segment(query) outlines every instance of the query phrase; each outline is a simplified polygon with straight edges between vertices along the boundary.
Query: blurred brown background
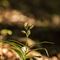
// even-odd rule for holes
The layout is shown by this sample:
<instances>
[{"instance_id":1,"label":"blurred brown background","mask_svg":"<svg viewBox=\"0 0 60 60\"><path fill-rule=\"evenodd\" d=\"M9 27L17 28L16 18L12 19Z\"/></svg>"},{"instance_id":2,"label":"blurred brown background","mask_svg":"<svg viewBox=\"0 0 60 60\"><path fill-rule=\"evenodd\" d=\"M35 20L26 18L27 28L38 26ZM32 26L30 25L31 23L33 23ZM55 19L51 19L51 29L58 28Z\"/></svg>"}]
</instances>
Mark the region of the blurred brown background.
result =
<instances>
[{"instance_id":1,"label":"blurred brown background","mask_svg":"<svg viewBox=\"0 0 60 60\"><path fill-rule=\"evenodd\" d=\"M46 44L45 44L41 46L46 47L51 55L55 55L55 54L60 52L60 0L0 0L0 29L5 29L3 28L8 29L10 29L14 32L10 39L12 39L14 37L25 37L25 35L21 33L21 30L24 29L23 26L24 23L27 22L30 24L33 24L34 26L34 27L31 31L31 35L29 37L35 41L40 41L38 42L43 41L50 41L56 43L54 45ZM10 37L6 38L9 39L9 38Z\"/></svg>"}]
</instances>

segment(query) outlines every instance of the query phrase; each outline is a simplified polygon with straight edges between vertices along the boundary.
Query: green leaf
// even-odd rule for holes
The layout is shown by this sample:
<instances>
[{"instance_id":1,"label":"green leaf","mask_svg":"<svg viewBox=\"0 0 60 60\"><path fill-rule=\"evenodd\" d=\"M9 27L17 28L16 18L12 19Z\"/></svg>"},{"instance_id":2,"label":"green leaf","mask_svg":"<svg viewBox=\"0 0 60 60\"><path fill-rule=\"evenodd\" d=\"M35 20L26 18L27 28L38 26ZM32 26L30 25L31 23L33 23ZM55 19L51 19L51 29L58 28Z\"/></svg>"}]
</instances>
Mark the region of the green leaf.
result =
<instances>
[{"instance_id":1,"label":"green leaf","mask_svg":"<svg viewBox=\"0 0 60 60\"><path fill-rule=\"evenodd\" d=\"M3 35L7 35L8 31L7 33L7 29L3 29L2 31L1 29L1 34Z\"/></svg>"},{"instance_id":2,"label":"green leaf","mask_svg":"<svg viewBox=\"0 0 60 60\"><path fill-rule=\"evenodd\" d=\"M8 41L4 41L4 43L6 43L10 45L11 45L11 49L12 49L20 56L21 60L24 60L25 59L25 55L23 51L22 50L20 45L14 42Z\"/></svg>"},{"instance_id":3,"label":"green leaf","mask_svg":"<svg viewBox=\"0 0 60 60\"><path fill-rule=\"evenodd\" d=\"M43 43L50 44L56 44L54 42L42 41L44 42L40 42L40 44L45 44Z\"/></svg>"},{"instance_id":4,"label":"green leaf","mask_svg":"<svg viewBox=\"0 0 60 60\"><path fill-rule=\"evenodd\" d=\"M7 29L3 29L2 31L1 29L1 35L8 35L6 34L12 35L12 31Z\"/></svg>"},{"instance_id":5,"label":"green leaf","mask_svg":"<svg viewBox=\"0 0 60 60\"><path fill-rule=\"evenodd\" d=\"M35 26L33 25L31 25L30 28L31 29Z\"/></svg>"},{"instance_id":6,"label":"green leaf","mask_svg":"<svg viewBox=\"0 0 60 60\"><path fill-rule=\"evenodd\" d=\"M38 49L33 49L34 51L43 50L45 51L48 57L49 57L49 54L46 48L36 48Z\"/></svg>"},{"instance_id":7,"label":"green leaf","mask_svg":"<svg viewBox=\"0 0 60 60\"><path fill-rule=\"evenodd\" d=\"M30 31L29 29L27 32L29 36L31 32Z\"/></svg>"},{"instance_id":8,"label":"green leaf","mask_svg":"<svg viewBox=\"0 0 60 60\"><path fill-rule=\"evenodd\" d=\"M10 30L8 30L8 34L11 35L12 35L12 31Z\"/></svg>"},{"instance_id":9,"label":"green leaf","mask_svg":"<svg viewBox=\"0 0 60 60\"><path fill-rule=\"evenodd\" d=\"M26 34L26 31L22 30L24 31L20 31L25 34Z\"/></svg>"},{"instance_id":10,"label":"green leaf","mask_svg":"<svg viewBox=\"0 0 60 60\"><path fill-rule=\"evenodd\" d=\"M25 23L24 25L25 29L28 25L28 23Z\"/></svg>"},{"instance_id":11,"label":"green leaf","mask_svg":"<svg viewBox=\"0 0 60 60\"><path fill-rule=\"evenodd\" d=\"M31 34L30 30L28 30L27 33L27 37Z\"/></svg>"}]
</instances>

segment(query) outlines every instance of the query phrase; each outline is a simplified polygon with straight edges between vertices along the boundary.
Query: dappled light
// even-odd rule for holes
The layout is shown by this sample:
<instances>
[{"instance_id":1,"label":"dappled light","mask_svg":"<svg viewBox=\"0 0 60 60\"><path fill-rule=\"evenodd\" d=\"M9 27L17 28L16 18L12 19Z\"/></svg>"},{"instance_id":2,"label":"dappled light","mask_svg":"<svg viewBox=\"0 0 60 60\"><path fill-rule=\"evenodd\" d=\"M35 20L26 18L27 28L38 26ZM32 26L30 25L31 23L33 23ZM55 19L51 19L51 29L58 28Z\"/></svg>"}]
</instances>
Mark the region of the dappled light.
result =
<instances>
[{"instance_id":1,"label":"dappled light","mask_svg":"<svg viewBox=\"0 0 60 60\"><path fill-rule=\"evenodd\" d=\"M46 0L1 0L0 3L0 60L60 60L60 0L48 0L50 1Z\"/></svg>"},{"instance_id":2,"label":"dappled light","mask_svg":"<svg viewBox=\"0 0 60 60\"><path fill-rule=\"evenodd\" d=\"M59 27L60 23L60 16L58 15L52 15L50 19L52 20L50 22L49 19L44 19L43 21L39 21L42 19L38 20L33 17L34 16L29 17L24 15L24 14L17 10L6 10L4 11L5 10L1 11L0 16L0 23L4 23L3 22L7 24L11 24L22 25L26 22L29 24L33 24L34 26L41 27L51 27L56 28L54 27Z\"/></svg>"},{"instance_id":3,"label":"dappled light","mask_svg":"<svg viewBox=\"0 0 60 60\"><path fill-rule=\"evenodd\" d=\"M0 46L0 57L1 55L0 60L19 60L19 57L17 53L10 49L10 46L7 44L1 46L1 43Z\"/></svg>"}]
</instances>

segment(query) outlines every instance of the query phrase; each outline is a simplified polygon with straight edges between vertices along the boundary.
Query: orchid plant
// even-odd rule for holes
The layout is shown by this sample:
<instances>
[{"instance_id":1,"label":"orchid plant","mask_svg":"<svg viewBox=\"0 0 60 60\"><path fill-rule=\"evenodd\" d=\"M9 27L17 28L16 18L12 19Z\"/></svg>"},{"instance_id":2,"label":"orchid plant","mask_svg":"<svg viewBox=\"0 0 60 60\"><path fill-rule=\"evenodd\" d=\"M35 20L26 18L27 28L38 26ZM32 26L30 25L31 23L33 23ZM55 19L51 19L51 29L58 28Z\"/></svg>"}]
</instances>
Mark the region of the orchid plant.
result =
<instances>
[{"instance_id":1,"label":"orchid plant","mask_svg":"<svg viewBox=\"0 0 60 60\"><path fill-rule=\"evenodd\" d=\"M5 38L7 35L12 35L12 31L7 29L4 29L0 31L0 35L4 36L3 37L1 40L0 38L0 48L2 48L4 44L9 44L11 48L10 49L14 51L18 54L19 58L19 60L26 60L28 58L34 60L31 58L36 56L34 56L30 57L32 56L29 57L28 55L32 50L31 51L28 47L28 43L27 43L30 33L31 35L31 29L35 26L31 25L28 25L30 24L26 23L25 22L24 27L26 29L21 32L25 34L27 39L26 40L26 44L25 45L15 40L8 40L2 39ZM45 50L45 51L47 55L48 56L49 56L48 52L46 48L38 48L36 49L32 49L35 51L42 49ZM45 42L41 42L40 44L47 43L53 43L51 42L43 41ZM1 60L2 60L2 53L0 59ZM37 57L38 57L38 56L37 55Z\"/></svg>"}]
</instances>

